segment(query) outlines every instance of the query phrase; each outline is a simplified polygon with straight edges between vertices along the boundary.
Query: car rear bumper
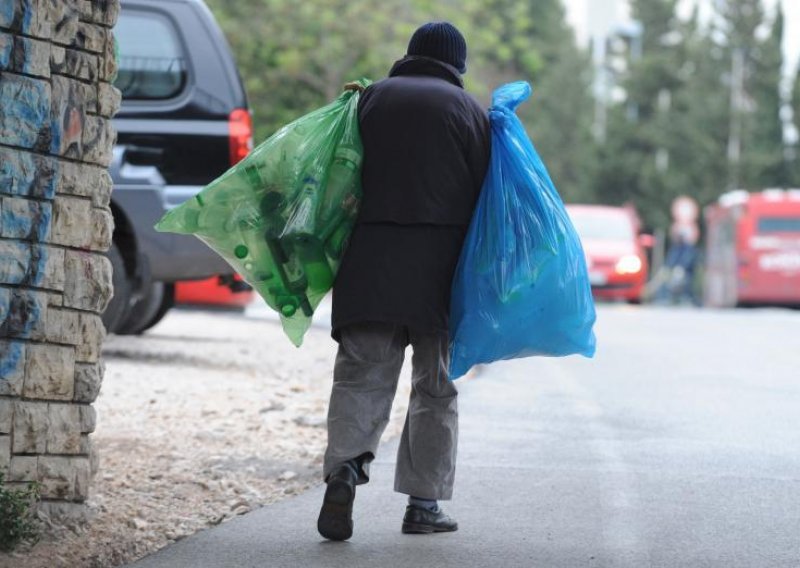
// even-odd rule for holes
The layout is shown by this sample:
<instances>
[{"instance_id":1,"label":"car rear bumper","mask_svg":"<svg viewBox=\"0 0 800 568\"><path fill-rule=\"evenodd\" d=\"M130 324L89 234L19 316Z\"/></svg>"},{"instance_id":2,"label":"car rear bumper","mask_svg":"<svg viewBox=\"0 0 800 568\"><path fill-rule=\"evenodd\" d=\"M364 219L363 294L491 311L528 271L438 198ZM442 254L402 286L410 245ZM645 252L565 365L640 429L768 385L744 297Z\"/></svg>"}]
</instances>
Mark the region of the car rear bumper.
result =
<instances>
[{"instance_id":1,"label":"car rear bumper","mask_svg":"<svg viewBox=\"0 0 800 568\"><path fill-rule=\"evenodd\" d=\"M243 308L250 304L254 298L253 290L234 292L229 285L220 282L221 278L211 278L206 280L191 282L179 282L176 287L176 302L180 304L221 306L222 307Z\"/></svg>"},{"instance_id":2,"label":"car rear bumper","mask_svg":"<svg viewBox=\"0 0 800 568\"><path fill-rule=\"evenodd\" d=\"M592 284L592 292L595 298L606 300L615 300L640 301L642 297L645 281L644 274L630 275L619 275L614 272L605 273L599 278L594 278Z\"/></svg>"},{"instance_id":3,"label":"car rear bumper","mask_svg":"<svg viewBox=\"0 0 800 568\"><path fill-rule=\"evenodd\" d=\"M157 232L153 227L168 210L199 192L202 187L170 186L162 187L127 185L121 185L114 188L113 199L125 213L133 227L141 254L147 258L152 279L156 281L173 282L183 280L194 280L208 278L215 275L229 275L235 272L222 258L196 237L191 236Z\"/></svg>"},{"instance_id":4,"label":"car rear bumper","mask_svg":"<svg viewBox=\"0 0 800 568\"><path fill-rule=\"evenodd\" d=\"M643 288L642 284L623 283L625 284L609 284L602 286L592 286L592 292L595 298L605 300L616 300L637 301L641 300Z\"/></svg>"}]
</instances>

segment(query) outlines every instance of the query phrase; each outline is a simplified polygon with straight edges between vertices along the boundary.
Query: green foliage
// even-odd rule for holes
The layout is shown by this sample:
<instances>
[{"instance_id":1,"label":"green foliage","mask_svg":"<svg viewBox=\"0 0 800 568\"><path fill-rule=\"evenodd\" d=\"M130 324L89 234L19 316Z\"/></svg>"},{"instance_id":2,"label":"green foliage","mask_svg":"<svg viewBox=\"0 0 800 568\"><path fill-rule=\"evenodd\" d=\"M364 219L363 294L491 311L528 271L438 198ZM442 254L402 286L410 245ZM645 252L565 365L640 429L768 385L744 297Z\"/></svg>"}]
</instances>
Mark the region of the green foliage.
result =
<instances>
[{"instance_id":1,"label":"green foliage","mask_svg":"<svg viewBox=\"0 0 800 568\"><path fill-rule=\"evenodd\" d=\"M632 0L633 16L642 23L644 30L641 60L632 61L624 82L627 98L611 110L607 144L599 150L601 167L597 177L598 200L611 203L633 202L644 215L647 225L664 227L670 222L669 205L678 194L690 194L703 203L709 203L725 190L741 187L754 190L791 184L791 166L788 162L781 110L784 101L781 95L783 16L779 10L773 18L769 18L761 0L721 0L716 3L717 17L712 28L700 26L696 14L686 22L676 18L676 0ZM737 59L741 64L741 75L733 72Z\"/></svg>"},{"instance_id":2,"label":"green foliage","mask_svg":"<svg viewBox=\"0 0 800 568\"><path fill-rule=\"evenodd\" d=\"M492 91L503 82L526 79L534 85L534 98L521 109L523 122L529 128L561 191L569 197L588 199L591 193L591 165L594 152L590 132L593 105L589 89L591 68L588 57L577 49L560 0L540 0L534 3L503 0L308 0L300 4L291 0L208 0L236 55L254 113L257 141L263 140L282 125L333 100L345 82L363 76L377 80L385 76L394 61L405 55L407 43L417 26L427 21L448 20L456 24L466 37L469 51L465 85L488 107Z\"/></svg>"},{"instance_id":3,"label":"green foliage","mask_svg":"<svg viewBox=\"0 0 800 568\"><path fill-rule=\"evenodd\" d=\"M780 116L783 102L780 91L783 57L782 48L784 25L783 12L779 9L773 22L767 20L760 0L730 0L720 5L719 11L723 18L727 48L731 54L736 50L743 54L744 74L742 84L743 106L733 118L741 123L741 160L739 164L732 164L731 181L734 186L752 189L774 186L783 186L788 180L788 167L785 161L783 133L783 123ZM759 29L768 25L771 33L764 39L759 39Z\"/></svg>"},{"instance_id":4,"label":"green foliage","mask_svg":"<svg viewBox=\"0 0 800 568\"><path fill-rule=\"evenodd\" d=\"M729 123L729 109L728 90L722 82L730 63L726 53L715 44L704 30L699 29L696 20L688 23L685 50L685 59L680 76L684 85L675 92L673 99L673 112L671 117L672 149L671 161L673 166L669 172L671 191L664 201L662 207L666 207L666 200L683 193L691 194L701 203L708 203L716 199L725 188L728 178L727 146ZM664 221L659 225L666 226L668 212L664 209L660 212Z\"/></svg>"},{"instance_id":5,"label":"green foliage","mask_svg":"<svg viewBox=\"0 0 800 568\"><path fill-rule=\"evenodd\" d=\"M217 17L235 53L254 113L257 140L261 141L288 122L333 100L346 82L364 76L375 78L384 75L388 66L404 48L409 27L402 25L409 10L406 2L387 0L379 4L372 0L310 0L300 3L289 0L254 0L231 2L224 0L210 0L209 4Z\"/></svg>"},{"instance_id":6,"label":"green foliage","mask_svg":"<svg viewBox=\"0 0 800 568\"><path fill-rule=\"evenodd\" d=\"M800 67L798 67L795 76L794 84L792 90L791 105L793 113L794 126L800 130Z\"/></svg>"},{"instance_id":7,"label":"green foliage","mask_svg":"<svg viewBox=\"0 0 800 568\"><path fill-rule=\"evenodd\" d=\"M793 115L793 126L795 130L795 137L800 133L800 67L795 74L790 103ZM789 164L790 185L796 188L800 187L800 143L796 138L794 145L791 149L792 160Z\"/></svg>"},{"instance_id":8,"label":"green foliage","mask_svg":"<svg viewBox=\"0 0 800 568\"><path fill-rule=\"evenodd\" d=\"M540 54L541 62L539 69L531 69L530 80L535 90L531 102L522 106L519 112L521 119L528 129L552 176L563 198L570 202L594 202L593 188L597 153L591 131L594 114L594 104L591 93L592 75L589 55L575 48L575 35L567 25L563 6L559 0L547 0L526 4L531 27L531 43Z\"/></svg>"},{"instance_id":9,"label":"green foliage","mask_svg":"<svg viewBox=\"0 0 800 568\"><path fill-rule=\"evenodd\" d=\"M377 80L385 76L392 63L404 55L409 37L421 22L449 19L465 34L469 49L466 87L488 106L493 89L511 80L529 80L535 90L532 99L518 110L565 201L635 203L651 227L669 224L669 205L676 195L689 194L706 204L734 185L754 189L800 183L800 156L790 163L780 107L791 102L800 128L800 73L792 101L783 100L780 90L782 55L783 16L766 11L763 0L716 0L717 15L712 26L701 25L696 14L685 21L676 16L678 0L632 0L632 16L643 25L641 57L631 59L621 83L625 96L609 109L607 139L598 145L591 136L595 107L591 92L592 68L588 54L576 46L561 0L330 0L208 0L233 48L254 110L257 142L263 140L281 126L333 100L346 81L364 76ZM742 99L732 110L732 62L735 51L743 54ZM729 157L730 140L738 138L741 151L738 161Z\"/></svg>"},{"instance_id":10,"label":"green foliage","mask_svg":"<svg viewBox=\"0 0 800 568\"><path fill-rule=\"evenodd\" d=\"M15 549L19 544L38 540L39 532L39 527L33 512L33 506L39 498L39 485L34 483L29 485L26 489L20 490L7 489L4 485L4 474L0 471L0 551L9 552Z\"/></svg>"},{"instance_id":11,"label":"green foliage","mask_svg":"<svg viewBox=\"0 0 800 568\"><path fill-rule=\"evenodd\" d=\"M696 26L679 21L675 15L676 0L634 0L632 4L633 14L643 26L641 57L631 57L629 71L623 82L627 96L624 102L610 111L606 145L601 150L600 168L596 189L600 201L615 204L630 202L637 206L649 225L668 225L669 205L674 197L686 191L692 176L687 163L676 162L686 150L685 116L676 105L682 103L680 97L690 78L687 65L691 57L688 49L689 39Z\"/></svg>"}]
</instances>

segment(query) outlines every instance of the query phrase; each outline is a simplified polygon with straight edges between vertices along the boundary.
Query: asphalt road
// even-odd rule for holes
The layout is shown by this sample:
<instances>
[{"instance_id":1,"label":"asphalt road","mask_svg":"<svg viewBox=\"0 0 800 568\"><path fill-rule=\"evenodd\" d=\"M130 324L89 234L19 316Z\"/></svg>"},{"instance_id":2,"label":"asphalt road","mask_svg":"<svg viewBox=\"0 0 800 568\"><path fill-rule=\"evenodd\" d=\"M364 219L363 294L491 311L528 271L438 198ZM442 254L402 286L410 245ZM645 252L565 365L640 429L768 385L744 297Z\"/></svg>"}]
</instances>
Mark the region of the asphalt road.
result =
<instances>
[{"instance_id":1,"label":"asphalt road","mask_svg":"<svg viewBox=\"0 0 800 568\"><path fill-rule=\"evenodd\" d=\"M391 491L394 445L385 446L373 471L373 483L358 490L355 511L355 535L349 543L325 543L314 530L322 488L249 514L179 542L137 563L136 567L428 567L644 567L797 568L800 564L800 312L775 310L726 312L610 307L600 309L598 356L594 359L528 359L486 367L477 378L460 384L461 436L455 499L445 506L461 523L457 534L409 536L399 534L405 499Z\"/></svg>"}]
</instances>

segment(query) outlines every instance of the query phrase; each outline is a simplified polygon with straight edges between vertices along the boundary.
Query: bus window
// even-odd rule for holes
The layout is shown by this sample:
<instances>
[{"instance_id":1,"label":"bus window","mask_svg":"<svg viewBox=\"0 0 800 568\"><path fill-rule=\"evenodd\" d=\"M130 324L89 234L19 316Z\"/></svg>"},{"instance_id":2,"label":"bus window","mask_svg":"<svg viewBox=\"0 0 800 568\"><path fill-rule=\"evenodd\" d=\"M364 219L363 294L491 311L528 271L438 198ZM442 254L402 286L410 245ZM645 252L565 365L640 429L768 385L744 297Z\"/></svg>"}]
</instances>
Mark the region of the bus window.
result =
<instances>
[{"instance_id":1,"label":"bus window","mask_svg":"<svg viewBox=\"0 0 800 568\"><path fill-rule=\"evenodd\" d=\"M800 217L786 217L770 216L768 217L762 217L758 219L757 230L759 234L770 233L800 233Z\"/></svg>"}]
</instances>

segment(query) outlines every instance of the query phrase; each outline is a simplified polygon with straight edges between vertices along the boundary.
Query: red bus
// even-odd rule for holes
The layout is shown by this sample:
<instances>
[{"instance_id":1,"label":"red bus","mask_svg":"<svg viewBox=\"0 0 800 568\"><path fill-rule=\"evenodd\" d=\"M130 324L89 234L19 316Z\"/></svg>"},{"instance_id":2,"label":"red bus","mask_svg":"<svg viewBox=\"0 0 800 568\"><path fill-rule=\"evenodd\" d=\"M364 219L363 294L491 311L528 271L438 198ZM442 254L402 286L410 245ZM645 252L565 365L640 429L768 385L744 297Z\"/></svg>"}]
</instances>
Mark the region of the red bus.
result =
<instances>
[{"instance_id":1,"label":"red bus","mask_svg":"<svg viewBox=\"0 0 800 568\"><path fill-rule=\"evenodd\" d=\"M800 190L781 190L771 189L756 193L736 191L725 194L714 204L705 209L706 235L706 267L704 293L705 305L727 307L746 305L775 305L800 306Z\"/></svg>"}]
</instances>

